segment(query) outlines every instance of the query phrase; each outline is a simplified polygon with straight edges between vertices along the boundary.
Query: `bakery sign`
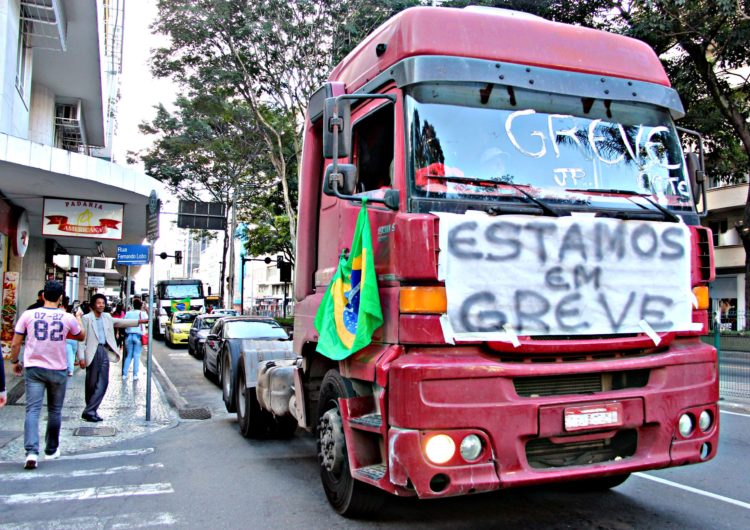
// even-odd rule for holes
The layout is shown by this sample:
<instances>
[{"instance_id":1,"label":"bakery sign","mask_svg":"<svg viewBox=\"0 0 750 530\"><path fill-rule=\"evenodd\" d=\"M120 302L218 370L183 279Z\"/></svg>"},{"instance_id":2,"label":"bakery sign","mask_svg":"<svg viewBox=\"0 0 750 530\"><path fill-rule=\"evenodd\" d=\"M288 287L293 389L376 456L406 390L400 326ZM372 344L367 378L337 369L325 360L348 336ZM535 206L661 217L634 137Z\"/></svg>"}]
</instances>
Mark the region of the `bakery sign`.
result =
<instances>
[{"instance_id":1,"label":"bakery sign","mask_svg":"<svg viewBox=\"0 0 750 530\"><path fill-rule=\"evenodd\" d=\"M70 199L44 198L44 205L42 236L58 236L92 238L114 240L122 240L123 205L119 204L80 199Z\"/></svg>"}]
</instances>

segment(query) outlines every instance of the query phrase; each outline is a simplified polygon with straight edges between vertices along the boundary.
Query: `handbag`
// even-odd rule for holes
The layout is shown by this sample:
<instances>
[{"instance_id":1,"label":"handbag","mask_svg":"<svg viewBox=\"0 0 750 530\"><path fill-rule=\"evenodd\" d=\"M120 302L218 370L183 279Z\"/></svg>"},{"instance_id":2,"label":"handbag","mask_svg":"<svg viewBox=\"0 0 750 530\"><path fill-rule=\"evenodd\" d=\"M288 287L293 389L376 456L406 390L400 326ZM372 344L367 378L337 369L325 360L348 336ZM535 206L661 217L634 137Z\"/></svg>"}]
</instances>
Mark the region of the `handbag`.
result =
<instances>
[{"instance_id":1,"label":"handbag","mask_svg":"<svg viewBox=\"0 0 750 530\"><path fill-rule=\"evenodd\" d=\"M148 336L148 331L144 330L144 326L140 324L140 327L142 331L141 338L141 342L143 346L147 346L148 344L149 334ZM145 318L148 316L143 316L143 311L139 312L139 318Z\"/></svg>"}]
</instances>

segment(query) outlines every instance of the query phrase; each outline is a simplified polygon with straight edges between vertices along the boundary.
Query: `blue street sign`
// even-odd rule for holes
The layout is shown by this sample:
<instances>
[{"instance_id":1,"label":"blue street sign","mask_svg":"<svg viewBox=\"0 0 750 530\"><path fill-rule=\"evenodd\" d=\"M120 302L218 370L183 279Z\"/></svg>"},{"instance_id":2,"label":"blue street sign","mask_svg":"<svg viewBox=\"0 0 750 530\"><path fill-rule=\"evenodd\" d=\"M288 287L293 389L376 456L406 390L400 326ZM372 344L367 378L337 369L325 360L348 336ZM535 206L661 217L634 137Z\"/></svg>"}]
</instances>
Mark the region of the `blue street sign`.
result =
<instances>
[{"instance_id":1,"label":"blue street sign","mask_svg":"<svg viewBox=\"0 0 750 530\"><path fill-rule=\"evenodd\" d=\"M144 265L149 263L149 245L117 245L117 263L120 265Z\"/></svg>"}]
</instances>

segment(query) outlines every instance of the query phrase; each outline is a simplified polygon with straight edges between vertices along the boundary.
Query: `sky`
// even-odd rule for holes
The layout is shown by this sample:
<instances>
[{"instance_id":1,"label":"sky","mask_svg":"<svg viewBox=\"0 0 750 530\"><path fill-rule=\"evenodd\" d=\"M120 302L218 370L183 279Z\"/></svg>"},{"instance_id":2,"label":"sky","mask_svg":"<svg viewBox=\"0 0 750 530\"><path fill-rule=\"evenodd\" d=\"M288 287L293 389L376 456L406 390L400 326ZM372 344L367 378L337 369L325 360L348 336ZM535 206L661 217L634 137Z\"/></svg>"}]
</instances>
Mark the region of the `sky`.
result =
<instances>
[{"instance_id":1,"label":"sky","mask_svg":"<svg viewBox=\"0 0 750 530\"><path fill-rule=\"evenodd\" d=\"M162 103L170 109L177 94L177 86L169 79L154 79L148 66L151 50L165 43L165 37L152 35L149 28L157 13L155 0L137 0L126 3L125 23L123 34L124 41L123 50L123 68L120 80L121 99L118 106L118 127L113 143L113 153L116 164L126 165L127 152L141 150L148 147L154 139L143 135L138 131L138 126L142 121L151 119L155 116L154 106Z\"/></svg>"}]
</instances>

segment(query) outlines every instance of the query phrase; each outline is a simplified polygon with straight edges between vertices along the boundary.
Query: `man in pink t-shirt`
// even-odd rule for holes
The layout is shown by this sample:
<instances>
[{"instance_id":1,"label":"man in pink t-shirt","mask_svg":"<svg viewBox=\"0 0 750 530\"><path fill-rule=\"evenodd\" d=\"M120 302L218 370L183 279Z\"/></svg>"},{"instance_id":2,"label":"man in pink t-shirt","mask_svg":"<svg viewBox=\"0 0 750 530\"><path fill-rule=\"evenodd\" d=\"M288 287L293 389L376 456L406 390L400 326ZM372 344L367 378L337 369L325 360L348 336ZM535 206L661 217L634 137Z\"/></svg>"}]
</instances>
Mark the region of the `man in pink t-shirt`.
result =
<instances>
[{"instance_id":1,"label":"man in pink t-shirt","mask_svg":"<svg viewBox=\"0 0 750 530\"><path fill-rule=\"evenodd\" d=\"M65 395L67 380L66 338L83 340L85 335L76 318L57 307L63 295L63 288L60 282L49 281L45 283L44 296L44 306L27 310L21 315L15 327L15 333L11 347L11 361L14 365L14 373L18 376L25 375L26 411L24 430L24 445L26 453L25 469L36 469L39 449L39 418L45 391L47 392L48 412L45 453L47 459L55 459L60 456L59 439L62 417L61 413ZM23 362L19 362L19 356L24 337L26 343ZM85 360L80 360L81 369L85 368Z\"/></svg>"}]
</instances>

